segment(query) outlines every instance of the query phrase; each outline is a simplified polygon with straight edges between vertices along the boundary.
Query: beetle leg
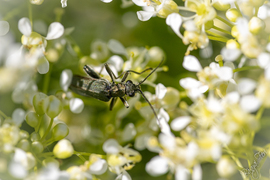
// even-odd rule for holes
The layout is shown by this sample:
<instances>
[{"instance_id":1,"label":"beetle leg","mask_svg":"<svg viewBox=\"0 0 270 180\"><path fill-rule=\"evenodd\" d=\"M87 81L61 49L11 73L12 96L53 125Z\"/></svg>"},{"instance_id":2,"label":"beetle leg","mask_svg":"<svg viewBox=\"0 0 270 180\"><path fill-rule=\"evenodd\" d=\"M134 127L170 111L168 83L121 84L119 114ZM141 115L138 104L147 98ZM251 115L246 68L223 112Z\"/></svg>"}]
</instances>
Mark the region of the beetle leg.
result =
<instances>
[{"instance_id":1,"label":"beetle leg","mask_svg":"<svg viewBox=\"0 0 270 180\"><path fill-rule=\"evenodd\" d=\"M86 73L87 74L91 77L93 78L100 79L100 77L90 66L86 65L85 64L84 68L83 68Z\"/></svg>"},{"instance_id":2,"label":"beetle leg","mask_svg":"<svg viewBox=\"0 0 270 180\"><path fill-rule=\"evenodd\" d=\"M113 83L115 83L114 79L117 79L115 75L108 65L109 64L105 63L105 68L107 72L111 78Z\"/></svg>"},{"instance_id":3,"label":"beetle leg","mask_svg":"<svg viewBox=\"0 0 270 180\"><path fill-rule=\"evenodd\" d=\"M121 77L123 74L123 77L121 81L122 82L124 82L127 78L130 73L141 74L149 70L152 70L152 68L148 68L146 69L141 72L137 72L132 70L128 70L124 72L124 76L123 73L118 77L117 78Z\"/></svg>"},{"instance_id":4,"label":"beetle leg","mask_svg":"<svg viewBox=\"0 0 270 180\"><path fill-rule=\"evenodd\" d=\"M110 103L110 112L112 110L116 102L117 98L118 97L113 97Z\"/></svg>"},{"instance_id":5,"label":"beetle leg","mask_svg":"<svg viewBox=\"0 0 270 180\"><path fill-rule=\"evenodd\" d=\"M126 108L129 108L129 105L127 101L124 97L120 97L121 101L122 101Z\"/></svg>"}]
</instances>

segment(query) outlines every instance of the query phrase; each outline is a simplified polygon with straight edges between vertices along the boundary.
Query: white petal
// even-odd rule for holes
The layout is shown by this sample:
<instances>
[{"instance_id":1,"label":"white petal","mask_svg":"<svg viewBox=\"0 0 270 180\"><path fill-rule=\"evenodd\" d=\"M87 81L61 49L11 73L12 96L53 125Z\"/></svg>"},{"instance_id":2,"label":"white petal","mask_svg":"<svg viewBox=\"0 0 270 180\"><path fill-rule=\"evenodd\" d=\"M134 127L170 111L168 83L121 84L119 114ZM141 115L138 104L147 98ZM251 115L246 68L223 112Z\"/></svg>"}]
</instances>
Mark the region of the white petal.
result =
<instances>
[{"instance_id":1,"label":"white petal","mask_svg":"<svg viewBox=\"0 0 270 180\"><path fill-rule=\"evenodd\" d=\"M161 128L161 132L167 135L172 135L170 128L169 124L168 126L169 117L168 113L162 108L161 108L159 113L158 115L158 119L157 123L160 127Z\"/></svg>"},{"instance_id":2,"label":"white petal","mask_svg":"<svg viewBox=\"0 0 270 180\"><path fill-rule=\"evenodd\" d=\"M259 55L257 61L258 59L258 64L261 68L265 68L269 67L270 61L270 54L268 53L262 52L264 53L262 53Z\"/></svg>"},{"instance_id":3,"label":"white petal","mask_svg":"<svg viewBox=\"0 0 270 180\"><path fill-rule=\"evenodd\" d=\"M32 32L32 28L30 20L27 18L21 18L18 23L18 27L21 33L26 36L30 36Z\"/></svg>"},{"instance_id":4,"label":"white petal","mask_svg":"<svg viewBox=\"0 0 270 180\"><path fill-rule=\"evenodd\" d=\"M126 125L123 131L122 136L122 140L125 141L129 141L133 139L136 135L137 134L136 129L133 123L130 123Z\"/></svg>"},{"instance_id":5,"label":"white petal","mask_svg":"<svg viewBox=\"0 0 270 180\"><path fill-rule=\"evenodd\" d=\"M247 36L249 33L248 20L244 18L240 17L241 18L238 18L236 22L237 26L237 28L241 36Z\"/></svg>"},{"instance_id":6,"label":"white petal","mask_svg":"<svg viewBox=\"0 0 270 180\"><path fill-rule=\"evenodd\" d=\"M64 34L64 28L62 24L58 22L55 22L51 23L49 27L48 32L46 39L49 40L56 39L60 37Z\"/></svg>"},{"instance_id":7,"label":"white petal","mask_svg":"<svg viewBox=\"0 0 270 180\"><path fill-rule=\"evenodd\" d=\"M69 103L70 109L72 112L77 114L82 112L83 108L84 108L84 104L82 100L78 98L75 98L71 99Z\"/></svg>"},{"instance_id":8,"label":"white petal","mask_svg":"<svg viewBox=\"0 0 270 180\"><path fill-rule=\"evenodd\" d=\"M65 91L67 91L69 86L71 83L73 74L71 70L70 69L66 69L62 71L60 78L60 84L61 88Z\"/></svg>"},{"instance_id":9,"label":"white petal","mask_svg":"<svg viewBox=\"0 0 270 180\"><path fill-rule=\"evenodd\" d=\"M104 152L108 153L109 154L115 154L119 152L119 148L120 146L116 140L114 139L111 139L107 140L105 143L104 141L103 148Z\"/></svg>"},{"instance_id":10,"label":"white petal","mask_svg":"<svg viewBox=\"0 0 270 180\"><path fill-rule=\"evenodd\" d=\"M189 143L187 149L186 160L189 161L194 161L192 160L196 159L197 156L199 152L199 147L196 143L192 141L192 142Z\"/></svg>"},{"instance_id":11,"label":"white petal","mask_svg":"<svg viewBox=\"0 0 270 180\"><path fill-rule=\"evenodd\" d=\"M65 8L67 5L67 0L61 0L62 8Z\"/></svg>"},{"instance_id":12,"label":"white petal","mask_svg":"<svg viewBox=\"0 0 270 180\"><path fill-rule=\"evenodd\" d=\"M147 173L148 173L152 176L158 176L166 173L169 169L167 160L165 158L158 156L156 156L152 158L146 165L146 169Z\"/></svg>"},{"instance_id":13,"label":"white petal","mask_svg":"<svg viewBox=\"0 0 270 180\"><path fill-rule=\"evenodd\" d=\"M183 166L179 164L176 168L175 176L175 180L188 180L189 178L189 174L190 174L188 170Z\"/></svg>"},{"instance_id":14,"label":"white petal","mask_svg":"<svg viewBox=\"0 0 270 180\"><path fill-rule=\"evenodd\" d=\"M113 1L111 0L100 0L105 3L109 3Z\"/></svg>"},{"instance_id":15,"label":"white petal","mask_svg":"<svg viewBox=\"0 0 270 180\"><path fill-rule=\"evenodd\" d=\"M181 86L185 89L197 88L202 85L201 82L193 78L188 77L186 78L182 78L179 82Z\"/></svg>"},{"instance_id":16,"label":"white petal","mask_svg":"<svg viewBox=\"0 0 270 180\"><path fill-rule=\"evenodd\" d=\"M25 116L25 111L23 109L19 108L17 108L17 109L13 111L12 118L13 122L18 126L20 126L24 120Z\"/></svg>"},{"instance_id":17,"label":"white petal","mask_svg":"<svg viewBox=\"0 0 270 180\"><path fill-rule=\"evenodd\" d=\"M181 131L183 129L191 122L191 118L188 116L182 116L177 118L176 118L173 120L172 121L170 125L171 125L171 128L175 131Z\"/></svg>"},{"instance_id":18,"label":"white petal","mask_svg":"<svg viewBox=\"0 0 270 180\"><path fill-rule=\"evenodd\" d=\"M146 143L147 145L148 139L152 136L149 134L144 134L140 135L136 137L134 147L139 150L140 150L140 151L145 149L146 147Z\"/></svg>"},{"instance_id":19,"label":"white petal","mask_svg":"<svg viewBox=\"0 0 270 180\"><path fill-rule=\"evenodd\" d=\"M24 179L27 175L28 173L25 167L19 163L13 162L12 161L9 165L9 173L14 177L20 179Z\"/></svg>"},{"instance_id":20,"label":"white petal","mask_svg":"<svg viewBox=\"0 0 270 180\"><path fill-rule=\"evenodd\" d=\"M49 70L49 64L48 60L44 57L43 57L39 59L38 58L38 62L37 71L41 74L46 74Z\"/></svg>"},{"instance_id":21,"label":"white petal","mask_svg":"<svg viewBox=\"0 0 270 180\"><path fill-rule=\"evenodd\" d=\"M256 81L255 81L251 79L246 78L242 78L242 80L241 78L238 84L238 91L241 95L245 95L250 93L255 89L257 85Z\"/></svg>"},{"instance_id":22,"label":"white petal","mask_svg":"<svg viewBox=\"0 0 270 180\"><path fill-rule=\"evenodd\" d=\"M253 95L245 95L247 96L243 96L240 101L240 104L241 108L247 112L254 112L258 110L261 104L261 101L258 99Z\"/></svg>"},{"instance_id":23,"label":"white petal","mask_svg":"<svg viewBox=\"0 0 270 180\"><path fill-rule=\"evenodd\" d=\"M0 21L0 36L3 36L7 34L9 30L10 27L8 22L6 21Z\"/></svg>"},{"instance_id":24,"label":"white petal","mask_svg":"<svg viewBox=\"0 0 270 180\"><path fill-rule=\"evenodd\" d=\"M230 67L226 67L224 66L220 68L217 72L217 76L222 80L227 81L231 79L233 75L233 71Z\"/></svg>"},{"instance_id":25,"label":"white petal","mask_svg":"<svg viewBox=\"0 0 270 180\"><path fill-rule=\"evenodd\" d=\"M159 141L162 146L163 147L169 150L172 150L173 151L176 145L176 141L175 137L171 135L168 135L161 133L159 135Z\"/></svg>"},{"instance_id":26,"label":"white petal","mask_svg":"<svg viewBox=\"0 0 270 180\"><path fill-rule=\"evenodd\" d=\"M197 72L202 70L202 67L200 63L196 57L191 55L188 55L184 57L183 66L186 69L193 72Z\"/></svg>"},{"instance_id":27,"label":"white petal","mask_svg":"<svg viewBox=\"0 0 270 180\"><path fill-rule=\"evenodd\" d=\"M108 63L112 65L116 68L117 71L121 71L124 63L123 59L119 56L118 55L115 55L111 56L107 62Z\"/></svg>"},{"instance_id":28,"label":"white petal","mask_svg":"<svg viewBox=\"0 0 270 180\"><path fill-rule=\"evenodd\" d=\"M181 33L180 34L180 29L182 22L182 17L177 13L171 13L171 14L167 16L166 20L166 24L170 26L175 33L181 38L183 37Z\"/></svg>"},{"instance_id":29,"label":"white petal","mask_svg":"<svg viewBox=\"0 0 270 180\"><path fill-rule=\"evenodd\" d=\"M241 52L239 49L228 49L224 47L221 51L221 54L225 61L234 61L240 56Z\"/></svg>"},{"instance_id":30,"label":"white petal","mask_svg":"<svg viewBox=\"0 0 270 180\"><path fill-rule=\"evenodd\" d=\"M109 40L108 44L108 48L114 53L124 55L126 56L127 54L127 52L124 46L118 41L114 39L110 39L112 40Z\"/></svg>"},{"instance_id":31,"label":"white petal","mask_svg":"<svg viewBox=\"0 0 270 180\"><path fill-rule=\"evenodd\" d=\"M125 171L122 172L122 173L117 176L115 180L132 180L132 179L129 174Z\"/></svg>"},{"instance_id":32,"label":"white petal","mask_svg":"<svg viewBox=\"0 0 270 180\"><path fill-rule=\"evenodd\" d=\"M107 167L107 163L104 159L100 159L98 160L92 164L89 168L90 173L97 175L100 175L104 173L105 171L106 173Z\"/></svg>"},{"instance_id":33,"label":"white petal","mask_svg":"<svg viewBox=\"0 0 270 180\"><path fill-rule=\"evenodd\" d=\"M219 100L215 98L210 96L208 99L207 103L207 107L210 111L215 112L222 112L223 108L220 101Z\"/></svg>"},{"instance_id":34,"label":"white petal","mask_svg":"<svg viewBox=\"0 0 270 180\"><path fill-rule=\"evenodd\" d=\"M264 5L260 7L258 11L258 15L257 16L261 19L266 19L268 17L268 13L269 11L266 5Z\"/></svg>"},{"instance_id":35,"label":"white petal","mask_svg":"<svg viewBox=\"0 0 270 180\"><path fill-rule=\"evenodd\" d=\"M240 96L238 92L231 92L227 94L226 93L225 99L224 97L225 103L234 104L239 102L240 98Z\"/></svg>"},{"instance_id":36,"label":"white petal","mask_svg":"<svg viewBox=\"0 0 270 180\"><path fill-rule=\"evenodd\" d=\"M161 83L157 84L157 86L155 87L155 91L157 92L155 92L157 97L160 99L162 99L165 95L167 91L167 88L162 84Z\"/></svg>"},{"instance_id":37,"label":"white petal","mask_svg":"<svg viewBox=\"0 0 270 180\"><path fill-rule=\"evenodd\" d=\"M146 21L150 19L155 13L156 12L150 11L138 11L137 13L138 19L142 21Z\"/></svg>"},{"instance_id":38,"label":"white petal","mask_svg":"<svg viewBox=\"0 0 270 180\"><path fill-rule=\"evenodd\" d=\"M201 164L198 164L193 167L192 179L197 180L201 180L202 178L202 169L200 165Z\"/></svg>"},{"instance_id":39,"label":"white petal","mask_svg":"<svg viewBox=\"0 0 270 180\"><path fill-rule=\"evenodd\" d=\"M147 1L143 0L132 0L134 4L136 4L138 6L147 6Z\"/></svg>"}]
</instances>

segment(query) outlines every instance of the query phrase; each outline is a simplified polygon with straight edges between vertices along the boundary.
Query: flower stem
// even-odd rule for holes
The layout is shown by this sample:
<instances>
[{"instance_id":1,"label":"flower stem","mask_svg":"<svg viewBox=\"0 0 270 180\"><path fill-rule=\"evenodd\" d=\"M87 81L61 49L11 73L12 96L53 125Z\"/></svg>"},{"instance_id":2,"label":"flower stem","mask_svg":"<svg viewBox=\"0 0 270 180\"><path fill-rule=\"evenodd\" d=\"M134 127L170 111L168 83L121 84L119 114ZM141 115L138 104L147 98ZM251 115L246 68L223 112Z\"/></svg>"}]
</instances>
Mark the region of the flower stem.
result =
<instances>
[{"instance_id":1,"label":"flower stem","mask_svg":"<svg viewBox=\"0 0 270 180\"><path fill-rule=\"evenodd\" d=\"M256 119L259 120L260 120L264 110L264 106L261 106L256 115Z\"/></svg>"},{"instance_id":2,"label":"flower stem","mask_svg":"<svg viewBox=\"0 0 270 180\"><path fill-rule=\"evenodd\" d=\"M2 115L5 119L9 117L7 116L0 110L0 115Z\"/></svg>"},{"instance_id":3,"label":"flower stem","mask_svg":"<svg viewBox=\"0 0 270 180\"><path fill-rule=\"evenodd\" d=\"M74 154L78 156L83 162L87 161L83 156L81 153L74 151Z\"/></svg>"},{"instance_id":4,"label":"flower stem","mask_svg":"<svg viewBox=\"0 0 270 180\"><path fill-rule=\"evenodd\" d=\"M227 42L228 40L228 39L221 37L208 36L209 39L211 40L223 42Z\"/></svg>"},{"instance_id":5,"label":"flower stem","mask_svg":"<svg viewBox=\"0 0 270 180\"><path fill-rule=\"evenodd\" d=\"M233 70L234 74L236 72L248 70L253 69L257 69L261 67L258 66L244 66L246 67L238 68Z\"/></svg>"},{"instance_id":6,"label":"flower stem","mask_svg":"<svg viewBox=\"0 0 270 180\"><path fill-rule=\"evenodd\" d=\"M51 72L52 70L53 64L50 63L49 66L50 64L49 70L45 75L44 80L42 92L45 94L47 94L48 89L49 85Z\"/></svg>"},{"instance_id":7,"label":"flower stem","mask_svg":"<svg viewBox=\"0 0 270 180\"><path fill-rule=\"evenodd\" d=\"M237 2L234 3L238 11L241 12L240 8L239 7Z\"/></svg>"},{"instance_id":8,"label":"flower stem","mask_svg":"<svg viewBox=\"0 0 270 180\"><path fill-rule=\"evenodd\" d=\"M226 20L217 15L216 18L224 23L230 27L233 27L233 24L232 24Z\"/></svg>"},{"instance_id":9,"label":"flower stem","mask_svg":"<svg viewBox=\"0 0 270 180\"><path fill-rule=\"evenodd\" d=\"M51 117L50 123L42 138L41 139L42 142L48 134L52 127L54 119L52 118Z\"/></svg>"},{"instance_id":10,"label":"flower stem","mask_svg":"<svg viewBox=\"0 0 270 180\"><path fill-rule=\"evenodd\" d=\"M213 26L212 28L219 31L229 35L231 35L231 32L220 28L216 26Z\"/></svg>"},{"instance_id":11,"label":"flower stem","mask_svg":"<svg viewBox=\"0 0 270 180\"><path fill-rule=\"evenodd\" d=\"M31 27L33 31L33 27L32 14L32 3L31 5L30 1L28 1L28 7L29 15L29 19L31 23Z\"/></svg>"}]
</instances>

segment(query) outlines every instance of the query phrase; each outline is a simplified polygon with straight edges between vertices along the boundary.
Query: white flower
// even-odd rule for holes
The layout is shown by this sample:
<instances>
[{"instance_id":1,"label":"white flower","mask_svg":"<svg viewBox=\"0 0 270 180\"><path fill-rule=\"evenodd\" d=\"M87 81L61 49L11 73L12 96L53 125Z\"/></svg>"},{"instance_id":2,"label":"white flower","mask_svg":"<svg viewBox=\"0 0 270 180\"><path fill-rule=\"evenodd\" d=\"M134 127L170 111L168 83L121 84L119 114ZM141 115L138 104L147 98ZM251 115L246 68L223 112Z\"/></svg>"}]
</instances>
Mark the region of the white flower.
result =
<instances>
[{"instance_id":1,"label":"white flower","mask_svg":"<svg viewBox=\"0 0 270 180\"><path fill-rule=\"evenodd\" d=\"M191 121L191 117L189 116L180 116L182 117L178 117L173 120L172 119L171 125L170 123L172 129L175 131L180 131L186 127Z\"/></svg>"},{"instance_id":2,"label":"white flower","mask_svg":"<svg viewBox=\"0 0 270 180\"><path fill-rule=\"evenodd\" d=\"M12 119L16 126L20 127L23 121L24 121L25 115L25 111L23 109L19 108L18 108L14 110L12 114Z\"/></svg>"},{"instance_id":3,"label":"white flower","mask_svg":"<svg viewBox=\"0 0 270 180\"><path fill-rule=\"evenodd\" d=\"M6 21L0 21L0 36L3 36L7 34L9 30L9 23Z\"/></svg>"},{"instance_id":4,"label":"white flower","mask_svg":"<svg viewBox=\"0 0 270 180\"><path fill-rule=\"evenodd\" d=\"M254 112L258 110L261 104L261 102L258 98L253 95L246 95L242 97L240 101L240 104L241 108L247 112Z\"/></svg>"},{"instance_id":5,"label":"white flower","mask_svg":"<svg viewBox=\"0 0 270 180\"><path fill-rule=\"evenodd\" d=\"M124 46L118 41L114 39L110 39L112 40L109 40L108 44L108 48L114 53L123 55L127 56L127 52Z\"/></svg>"},{"instance_id":6,"label":"white flower","mask_svg":"<svg viewBox=\"0 0 270 180\"><path fill-rule=\"evenodd\" d=\"M122 173L117 176L115 180L132 180L132 179L129 174L125 171L122 172Z\"/></svg>"},{"instance_id":7,"label":"white flower","mask_svg":"<svg viewBox=\"0 0 270 180\"><path fill-rule=\"evenodd\" d=\"M166 19L166 24L171 27L174 32L181 38L183 38L182 34L180 33L180 29L182 22L182 17L177 13L173 13L169 15L168 15Z\"/></svg>"},{"instance_id":8,"label":"white flower","mask_svg":"<svg viewBox=\"0 0 270 180\"><path fill-rule=\"evenodd\" d=\"M197 72L201 71L202 70L202 66L201 65L196 57L191 55L188 55L184 57L183 66L186 69L190 71Z\"/></svg>"},{"instance_id":9,"label":"white flower","mask_svg":"<svg viewBox=\"0 0 270 180\"><path fill-rule=\"evenodd\" d=\"M145 168L148 173L152 176L158 176L166 173L167 171L168 173L169 167L167 159L164 158L159 156L156 156L153 158L147 163Z\"/></svg>"},{"instance_id":10,"label":"white flower","mask_svg":"<svg viewBox=\"0 0 270 180\"><path fill-rule=\"evenodd\" d=\"M94 163L90 165L89 170L89 171L91 174L100 175L106 172L107 168L107 162L103 159L96 157L92 158L96 160L95 161ZM90 158L90 162L91 160L91 156L95 156L96 155L91 155Z\"/></svg>"},{"instance_id":11,"label":"white flower","mask_svg":"<svg viewBox=\"0 0 270 180\"><path fill-rule=\"evenodd\" d=\"M84 104L82 100L78 98L72 98L71 100L70 98L69 104L70 110L74 113L78 114L81 113L84 108Z\"/></svg>"},{"instance_id":12,"label":"white flower","mask_svg":"<svg viewBox=\"0 0 270 180\"><path fill-rule=\"evenodd\" d=\"M251 92L255 89L257 85L256 81L255 81L251 79L246 78L242 78L241 80L240 78L238 85L237 84L238 91L241 95L245 95L251 93L253 93Z\"/></svg>"},{"instance_id":13,"label":"white flower","mask_svg":"<svg viewBox=\"0 0 270 180\"><path fill-rule=\"evenodd\" d=\"M73 147L71 143L71 142L66 139L63 139L59 141L54 147L53 152L54 156L61 159L65 159L73 155L74 151Z\"/></svg>"},{"instance_id":14,"label":"white flower","mask_svg":"<svg viewBox=\"0 0 270 180\"><path fill-rule=\"evenodd\" d=\"M133 123L128 123L125 127L122 134L122 139L124 142L132 140L136 135L137 134L136 129Z\"/></svg>"},{"instance_id":15,"label":"white flower","mask_svg":"<svg viewBox=\"0 0 270 180\"><path fill-rule=\"evenodd\" d=\"M167 91L167 88L162 84L160 83L156 85L155 89L157 98L160 99L162 99L165 95Z\"/></svg>"},{"instance_id":16,"label":"white flower","mask_svg":"<svg viewBox=\"0 0 270 180\"><path fill-rule=\"evenodd\" d=\"M199 81L189 77L187 78L182 78L179 82L180 84L183 88L188 90L188 96L193 99L195 99L202 96L203 93L207 91L209 87L206 85L204 85Z\"/></svg>"},{"instance_id":17,"label":"white flower","mask_svg":"<svg viewBox=\"0 0 270 180\"><path fill-rule=\"evenodd\" d=\"M61 0L62 8L66 7L67 5L67 0Z\"/></svg>"}]
</instances>

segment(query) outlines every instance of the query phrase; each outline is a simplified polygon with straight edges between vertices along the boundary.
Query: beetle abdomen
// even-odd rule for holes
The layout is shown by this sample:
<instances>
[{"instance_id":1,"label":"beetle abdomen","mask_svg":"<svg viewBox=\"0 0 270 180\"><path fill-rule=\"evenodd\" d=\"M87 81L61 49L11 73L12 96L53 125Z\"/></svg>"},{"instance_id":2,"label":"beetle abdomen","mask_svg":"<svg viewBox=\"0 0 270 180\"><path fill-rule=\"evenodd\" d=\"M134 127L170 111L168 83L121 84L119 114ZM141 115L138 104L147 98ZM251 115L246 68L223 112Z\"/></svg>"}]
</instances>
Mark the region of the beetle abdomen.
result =
<instances>
[{"instance_id":1,"label":"beetle abdomen","mask_svg":"<svg viewBox=\"0 0 270 180\"><path fill-rule=\"evenodd\" d=\"M92 97L98 99L102 101L109 101L111 98L108 90L110 87L109 82L103 79L97 79L84 77L75 75L74 77L73 75L72 81L70 87L71 90L80 95L88 97Z\"/></svg>"}]
</instances>

